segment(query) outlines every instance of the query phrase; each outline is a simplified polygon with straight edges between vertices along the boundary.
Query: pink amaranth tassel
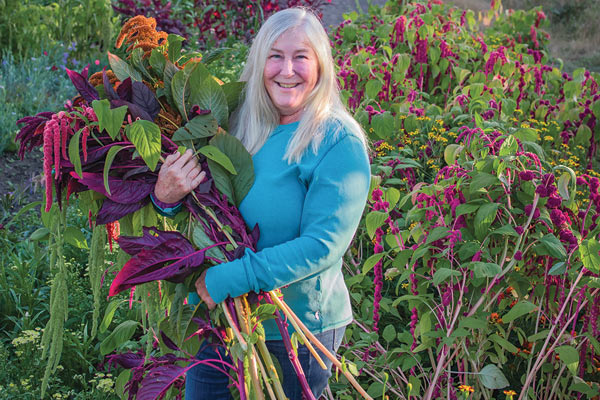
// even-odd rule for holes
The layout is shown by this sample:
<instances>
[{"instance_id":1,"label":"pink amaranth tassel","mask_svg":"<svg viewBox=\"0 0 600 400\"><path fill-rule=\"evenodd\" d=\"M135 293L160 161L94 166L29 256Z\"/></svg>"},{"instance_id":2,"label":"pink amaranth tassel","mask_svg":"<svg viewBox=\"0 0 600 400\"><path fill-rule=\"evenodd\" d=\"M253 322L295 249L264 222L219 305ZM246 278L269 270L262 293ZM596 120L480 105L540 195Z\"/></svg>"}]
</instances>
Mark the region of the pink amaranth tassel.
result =
<instances>
[{"instance_id":1,"label":"pink amaranth tassel","mask_svg":"<svg viewBox=\"0 0 600 400\"><path fill-rule=\"evenodd\" d=\"M55 115L52 117L54 122L53 127L53 137L54 159L54 164L55 180L58 180L60 176L60 162L61 156L60 152L61 138L61 132L58 120Z\"/></svg>"},{"instance_id":2,"label":"pink amaranth tassel","mask_svg":"<svg viewBox=\"0 0 600 400\"><path fill-rule=\"evenodd\" d=\"M45 212L49 212L51 208L52 202L52 168L53 146L53 139L54 135L53 133L52 124L53 120L49 120L44 127L43 136L43 146L44 160L43 165L44 171L45 183L46 201Z\"/></svg>"}]
</instances>

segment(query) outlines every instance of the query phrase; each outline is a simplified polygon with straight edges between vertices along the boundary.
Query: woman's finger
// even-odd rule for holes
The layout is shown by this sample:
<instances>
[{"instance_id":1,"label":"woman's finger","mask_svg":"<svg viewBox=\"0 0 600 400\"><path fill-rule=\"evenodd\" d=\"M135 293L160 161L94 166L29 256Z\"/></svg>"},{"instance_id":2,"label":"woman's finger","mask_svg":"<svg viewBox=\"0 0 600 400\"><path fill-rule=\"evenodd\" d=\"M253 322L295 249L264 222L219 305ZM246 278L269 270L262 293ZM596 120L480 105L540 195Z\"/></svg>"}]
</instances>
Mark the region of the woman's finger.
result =
<instances>
[{"instance_id":1,"label":"woman's finger","mask_svg":"<svg viewBox=\"0 0 600 400\"><path fill-rule=\"evenodd\" d=\"M172 165L181 155L177 150L175 153L171 154L165 158L165 162L163 163L163 167L168 167Z\"/></svg>"},{"instance_id":2,"label":"woman's finger","mask_svg":"<svg viewBox=\"0 0 600 400\"><path fill-rule=\"evenodd\" d=\"M191 186L192 190L196 188L204 179L206 175L206 173L205 171L201 171L196 177L192 179Z\"/></svg>"},{"instance_id":3,"label":"woman's finger","mask_svg":"<svg viewBox=\"0 0 600 400\"><path fill-rule=\"evenodd\" d=\"M188 161L189 160L193 157L193 153L192 150L188 149L189 150L186 150L184 154L179 157L172 165L176 168L180 169L184 167Z\"/></svg>"}]
</instances>

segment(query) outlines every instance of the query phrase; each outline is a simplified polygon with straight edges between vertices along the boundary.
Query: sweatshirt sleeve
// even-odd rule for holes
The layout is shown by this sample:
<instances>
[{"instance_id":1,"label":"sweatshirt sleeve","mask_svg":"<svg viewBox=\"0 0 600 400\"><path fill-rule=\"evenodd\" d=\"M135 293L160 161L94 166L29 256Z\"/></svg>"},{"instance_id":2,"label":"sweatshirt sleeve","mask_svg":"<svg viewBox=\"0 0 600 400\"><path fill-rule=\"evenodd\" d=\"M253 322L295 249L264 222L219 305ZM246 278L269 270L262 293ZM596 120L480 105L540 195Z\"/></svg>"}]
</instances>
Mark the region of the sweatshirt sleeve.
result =
<instances>
[{"instance_id":1,"label":"sweatshirt sleeve","mask_svg":"<svg viewBox=\"0 0 600 400\"><path fill-rule=\"evenodd\" d=\"M303 208L299 237L284 243L255 252L247 249L244 255L239 259L209 268L206 275L206 287L212 299L218 303L223 301L227 296L236 297L251 291L272 290L318 274L340 260L351 242L363 212L368 194L370 178L370 167L365 149L358 138L347 135L329 149L316 166L309 181Z\"/></svg>"}]
</instances>

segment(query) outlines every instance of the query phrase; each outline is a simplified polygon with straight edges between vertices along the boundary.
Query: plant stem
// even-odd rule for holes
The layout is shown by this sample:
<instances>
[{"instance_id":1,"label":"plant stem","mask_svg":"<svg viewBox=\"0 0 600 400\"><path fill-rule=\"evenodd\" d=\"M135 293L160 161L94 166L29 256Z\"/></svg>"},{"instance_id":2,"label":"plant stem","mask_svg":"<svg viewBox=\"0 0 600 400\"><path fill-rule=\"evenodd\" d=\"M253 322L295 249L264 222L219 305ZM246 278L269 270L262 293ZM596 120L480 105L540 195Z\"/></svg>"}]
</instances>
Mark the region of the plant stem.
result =
<instances>
[{"instance_id":1,"label":"plant stem","mask_svg":"<svg viewBox=\"0 0 600 400\"><path fill-rule=\"evenodd\" d=\"M272 300L278 304L281 304L285 308L287 312L286 314L291 317L291 319L296 321L301 330L303 330L307 338L314 343L317 348L340 370L356 390L366 399L373 400L359 384L351 374L343 368L341 364L334 355L332 355L326 347L322 345L310 331L306 327L302 322L285 303L280 301L275 293L271 291L269 294Z\"/></svg>"}]
</instances>

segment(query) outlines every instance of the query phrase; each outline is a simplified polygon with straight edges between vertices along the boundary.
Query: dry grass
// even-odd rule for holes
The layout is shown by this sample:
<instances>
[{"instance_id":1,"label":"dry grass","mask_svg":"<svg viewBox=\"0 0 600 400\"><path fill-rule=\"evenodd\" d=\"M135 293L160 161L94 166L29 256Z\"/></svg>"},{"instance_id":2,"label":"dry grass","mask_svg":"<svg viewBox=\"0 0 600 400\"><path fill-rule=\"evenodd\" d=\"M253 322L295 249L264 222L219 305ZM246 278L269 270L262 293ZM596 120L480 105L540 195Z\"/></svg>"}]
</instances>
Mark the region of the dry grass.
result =
<instances>
[{"instance_id":1,"label":"dry grass","mask_svg":"<svg viewBox=\"0 0 600 400\"><path fill-rule=\"evenodd\" d=\"M584 67L600 73L600 0L502 0L503 9L529 9L541 5L550 22L546 28L551 36L549 48L551 56L555 58L560 58L565 62L564 69L569 72L579 67ZM462 8L471 9L477 12L489 10L490 0L454 0L450 2Z\"/></svg>"}]
</instances>

